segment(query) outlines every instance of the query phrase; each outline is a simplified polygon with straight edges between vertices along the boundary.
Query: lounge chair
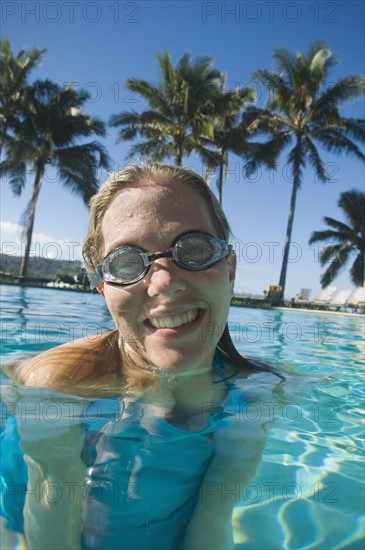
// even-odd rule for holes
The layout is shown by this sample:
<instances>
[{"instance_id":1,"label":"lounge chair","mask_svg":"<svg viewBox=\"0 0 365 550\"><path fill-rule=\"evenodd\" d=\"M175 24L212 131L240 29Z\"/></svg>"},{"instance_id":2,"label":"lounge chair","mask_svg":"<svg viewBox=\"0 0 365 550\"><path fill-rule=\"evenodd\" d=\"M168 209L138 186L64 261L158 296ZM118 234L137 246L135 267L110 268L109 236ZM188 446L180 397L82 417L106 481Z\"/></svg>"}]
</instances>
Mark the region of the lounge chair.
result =
<instances>
[{"instance_id":1,"label":"lounge chair","mask_svg":"<svg viewBox=\"0 0 365 550\"><path fill-rule=\"evenodd\" d=\"M332 299L337 289L337 287L333 286L329 286L323 290L318 297L314 299L311 303L312 305L317 306L323 306L327 307Z\"/></svg>"},{"instance_id":2,"label":"lounge chair","mask_svg":"<svg viewBox=\"0 0 365 550\"><path fill-rule=\"evenodd\" d=\"M277 305L281 296L282 288L280 285L270 285L265 300L267 302L274 305Z\"/></svg>"},{"instance_id":3,"label":"lounge chair","mask_svg":"<svg viewBox=\"0 0 365 550\"><path fill-rule=\"evenodd\" d=\"M339 311L342 307L347 305L347 301L349 297L352 293L352 290L344 289L346 290L341 290L329 303L329 308L333 308L334 307L336 311Z\"/></svg>"},{"instance_id":4,"label":"lounge chair","mask_svg":"<svg viewBox=\"0 0 365 550\"><path fill-rule=\"evenodd\" d=\"M310 303L310 299L309 299L311 291L311 289L306 288L302 288L295 298L293 298L293 303L296 305L303 305L308 304Z\"/></svg>"},{"instance_id":5,"label":"lounge chair","mask_svg":"<svg viewBox=\"0 0 365 550\"><path fill-rule=\"evenodd\" d=\"M349 299L347 303L354 313L358 313L359 311L363 313L365 313L365 287L358 287L354 292Z\"/></svg>"}]
</instances>

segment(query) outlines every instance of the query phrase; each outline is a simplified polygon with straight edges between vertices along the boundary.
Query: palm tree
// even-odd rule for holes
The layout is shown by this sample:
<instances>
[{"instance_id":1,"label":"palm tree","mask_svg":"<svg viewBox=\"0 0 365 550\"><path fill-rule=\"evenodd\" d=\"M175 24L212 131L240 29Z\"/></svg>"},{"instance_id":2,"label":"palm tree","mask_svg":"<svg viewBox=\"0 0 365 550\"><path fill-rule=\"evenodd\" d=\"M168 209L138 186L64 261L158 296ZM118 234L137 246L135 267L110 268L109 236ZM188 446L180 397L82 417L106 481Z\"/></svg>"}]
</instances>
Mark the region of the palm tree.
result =
<instances>
[{"instance_id":1,"label":"palm tree","mask_svg":"<svg viewBox=\"0 0 365 550\"><path fill-rule=\"evenodd\" d=\"M356 144L364 142L365 128L364 119L342 117L338 109L344 102L358 98L364 93L364 79L358 76L345 77L332 84L325 84L329 71L335 63L335 58L325 42L315 42L309 48L307 54L298 53L294 55L286 50L279 49L275 51L274 58L277 64L277 71L258 70L255 74L256 79L269 89L270 97L266 110L251 108L250 114L251 129L271 135L265 145L278 157L285 148L290 145L287 161L292 177L292 190L282 265L279 282L282 289L279 301L283 299L285 287L289 253L297 196L303 177L304 168L309 163L321 182L329 181L329 177L317 146L329 152L351 154L364 161L364 155Z\"/></svg>"},{"instance_id":2,"label":"palm tree","mask_svg":"<svg viewBox=\"0 0 365 550\"><path fill-rule=\"evenodd\" d=\"M213 135L211 139L202 136L202 140L213 147L214 157L206 158L206 163L208 167L208 172L218 166L218 176L217 180L218 200L222 204L223 185L228 167L228 153L232 152L245 161L241 168L247 176L251 175L259 166L276 167L276 157L271 148L262 143L250 141L256 131L256 125L251 125L251 115L246 121L246 114L245 107L250 103L255 103L256 95L254 89L250 87L242 87L218 94L214 102L213 129ZM204 160L205 149L201 154Z\"/></svg>"},{"instance_id":3,"label":"palm tree","mask_svg":"<svg viewBox=\"0 0 365 550\"><path fill-rule=\"evenodd\" d=\"M310 238L309 243L324 242L328 243L320 254L320 259L321 267L329 263L328 267L321 277L321 284L323 288L329 285L333 280L345 267L348 263L351 257L355 259L350 270L351 280L355 286L363 286L365 278L365 194L357 190L353 190L341 193L338 205L343 211L347 224L329 217L323 217L324 221L330 229L319 231L314 231Z\"/></svg>"},{"instance_id":4,"label":"palm tree","mask_svg":"<svg viewBox=\"0 0 365 550\"><path fill-rule=\"evenodd\" d=\"M20 124L16 126L11 139L6 142L5 147L6 158L0 165L1 171L7 176L15 194L20 195L26 182L26 171L28 166L34 175L32 196L23 216L23 224L25 228L26 246L20 269L20 275L26 276L34 222L35 210L47 165L57 170L59 181L72 192L80 195L86 203L98 188L97 173L98 168L109 168L109 158L103 146L98 142L79 143L80 138L84 138L94 135L105 136L105 126L103 122L86 114L83 110L84 103L90 98L86 92L77 92L71 85L61 88L49 81L41 81L30 90L31 108L22 112Z\"/></svg>"},{"instance_id":5,"label":"palm tree","mask_svg":"<svg viewBox=\"0 0 365 550\"><path fill-rule=\"evenodd\" d=\"M228 153L232 152L239 156L244 156L253 155L255 145L247 141L250 136L246 124L241 122L242 111L247 104L255 102L255 93L253 89L249 87L243 87L225 92L219 92L214 102L213 131L212 137L202 137L204 142L216 151L216 157L211 156L206 158L206 162L209 172L218 166L217 188L218 194L218 201L222 204L223 183L226 176L228 164ZM201 153L202 158L204 159L205 148Z\"/></svg>"},{"instance_id":6,"label":"palm tree","mask_svg":"<svg viewBox=\"0 0 365 550\"><path fill-rule=\"evenodd\" d=\"M28 104L28 82L31 71L38 65L46 51L35 48L33 48L28 52L23 49L16 53L12 52L9 41L6 38L0 41L0 86L1 90L0 99L0 154L7 139L11 139L7 132L15 127L21 110Z\"/></svg>"},{"instance_id":7,"label":"palm tree","mask_svg":"<svg viewBox=\"0 0 365 550\"><path fill-rule=\"evenodd\" d=\"M184 154L188 156L193 152L200 154L204 159L217 157L205 146L200 136L212 136L213 129L211 115L214 111L214 95L221 89L223 74L210 68L213 62L210 58L204 57L191 60L190 55L186 54L182 57L174 68L171 62L169 52L157 56L161 74L160 82L155 86L143 80L138 80L134 78L127 80L126 87L131 91L137 94L147 102L149 109L139 113L135 111L122 113L111 117L110 122L111 127L121 127L119 134L118 141L134 139L138 135L142 138L143 142L133 145L130 149L128 158L138 155L148 156L157 161L172 157L177 165L181 165Z\"/></svg>"}]
</instances>

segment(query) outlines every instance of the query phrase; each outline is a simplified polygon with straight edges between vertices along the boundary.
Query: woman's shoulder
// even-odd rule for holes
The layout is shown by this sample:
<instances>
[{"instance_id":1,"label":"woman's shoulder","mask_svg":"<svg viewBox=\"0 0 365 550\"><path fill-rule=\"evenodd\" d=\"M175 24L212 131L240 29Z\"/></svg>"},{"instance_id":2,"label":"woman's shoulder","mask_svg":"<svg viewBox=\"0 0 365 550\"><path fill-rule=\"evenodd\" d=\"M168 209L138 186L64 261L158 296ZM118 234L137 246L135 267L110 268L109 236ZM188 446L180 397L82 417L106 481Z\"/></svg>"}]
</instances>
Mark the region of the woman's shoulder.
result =
<instances>
[{"instance_id":1,"label":"woman's shoulder","mask_svg":"<svg viewBox=\"0 0 365 550\"><path fill-rule=\"evenodd\" d=\"M42 353L28 357L17 363L5 367L5 372L22 385L42 387L50 387L55 385L70 386L77 385L84 381L92 380L97 374L104 374L105 369L109 371L116 368L118 345L115 331L75 340L50 349Z\"/></svg>"}]
</instances>

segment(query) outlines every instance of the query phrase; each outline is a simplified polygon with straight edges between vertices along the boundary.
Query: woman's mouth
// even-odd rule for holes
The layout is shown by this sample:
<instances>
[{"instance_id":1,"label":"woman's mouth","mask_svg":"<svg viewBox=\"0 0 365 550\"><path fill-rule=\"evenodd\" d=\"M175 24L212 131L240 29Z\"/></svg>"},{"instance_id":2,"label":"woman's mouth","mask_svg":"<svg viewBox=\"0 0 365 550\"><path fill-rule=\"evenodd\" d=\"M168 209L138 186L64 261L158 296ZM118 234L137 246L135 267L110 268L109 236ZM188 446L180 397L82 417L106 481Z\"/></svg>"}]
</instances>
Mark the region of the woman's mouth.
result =
<instances>
[{"instance_id":1,"label":"woman's mouth","mask_svg":"<svg viewBox=\"0 0 365 550\"><path fill-rule=\"evenodd\" d=\"M193 309L182 313L174 315L164 317L156 318L150 318L146 320L153 328L158 329L172 329L180 327L191 323L197 319L199 315L199 309Z\"/></svg>"}]
</instances>

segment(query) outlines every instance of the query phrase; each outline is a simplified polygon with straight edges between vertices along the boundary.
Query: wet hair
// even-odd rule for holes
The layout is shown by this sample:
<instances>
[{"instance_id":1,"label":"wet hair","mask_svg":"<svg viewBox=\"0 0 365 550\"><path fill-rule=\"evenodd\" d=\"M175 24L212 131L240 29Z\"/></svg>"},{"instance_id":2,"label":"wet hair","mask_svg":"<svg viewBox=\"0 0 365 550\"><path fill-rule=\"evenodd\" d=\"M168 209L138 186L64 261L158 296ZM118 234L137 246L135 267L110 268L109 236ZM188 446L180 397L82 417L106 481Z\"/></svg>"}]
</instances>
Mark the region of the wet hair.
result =
<instances>
[{"instance_id":1,"label":"wet hair","mask_svg":"<svg viewBox=\"0 0 365 550\"><path fill-rule=\"evenodd\" d=\"M102 231L102 224L104 216L113 199L124 189L132 187L142 187L157 184L171 182L177 185L186 185L196 190L205 201L211 220L219 238L228 241L231 234L229 223L217 199L203 178L194 171L184 167L153 162L148 162L140 164L130 164L121 170L112 174L108 178L101 186L97 194L92 197L90 203L90 215L88 231L83 246L83 257L87 267L91 272L103 260L104 246ZM227 324L218 344L219 348L235 367L255 369L249 360L241 356L236 349L232 341Z\"/></svg>"}]
</instances>

